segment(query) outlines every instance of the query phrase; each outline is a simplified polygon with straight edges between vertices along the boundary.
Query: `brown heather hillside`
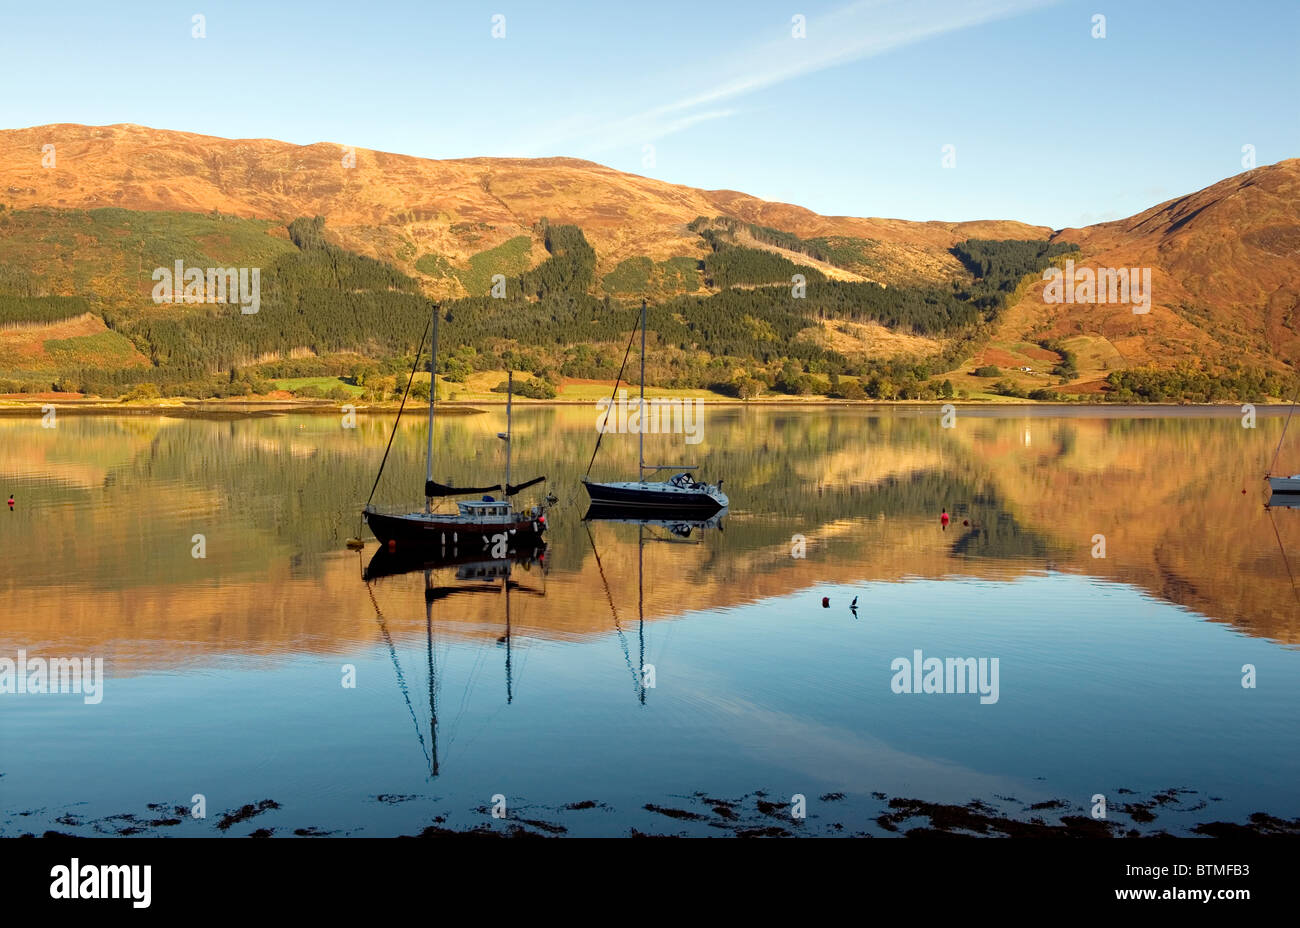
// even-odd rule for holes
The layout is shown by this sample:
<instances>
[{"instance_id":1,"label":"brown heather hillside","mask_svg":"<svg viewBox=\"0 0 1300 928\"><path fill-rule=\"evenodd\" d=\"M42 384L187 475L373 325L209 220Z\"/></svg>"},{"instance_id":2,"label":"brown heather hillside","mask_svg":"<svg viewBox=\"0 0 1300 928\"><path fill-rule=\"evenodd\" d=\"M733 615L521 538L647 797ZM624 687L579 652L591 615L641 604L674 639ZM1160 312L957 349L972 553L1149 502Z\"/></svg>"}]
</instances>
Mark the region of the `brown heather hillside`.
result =
<instances>
[{"instance_id":1,"label":"brown heather hillside","mask_svg":"<svg viewBox=\"0 0 1300 928\"><path fill-rule=\"evenodd\" d=\"M926 223L822 216L797 206L767 202L735 191L706 191L621 172L578 159L475 158L439 161L356 148L356 168L342 167L343 146L329 142L300 146L268 139L236 140L128 125L98 127L59 124L0 132L0 201L16 207L45 206L83 209L112 206L138 210L216 211L237 216L288 221L300 216L323 215L334 238L350 249L390 261L412 272L419 256L433 253L459 262L521 234L534 236L533 264L545 257L533 228L539 219L579 225L598 254L598 273L605 273L627 257L702 256L702 242L684 227L698 216L728 215L804 236L837 235L877 240L885 279L954 277L961 267L946 249L968 237L1045 238L1051 230L1016 222ZM41 167L42 145L55 145L56 168ZM428 279L431 292L455 283Z\"/></svg>"},{"instance_id":2,"label":"brown heather hillside","mask_svg":"<svg viewBox=\"0 0 1300 928\"><path fill-rule=\"evenodd\" d=\"M950 223L830 216L728 190L707 191L624 173L579 159L474 158L439 161L357 148L355 168L343 168L344 147L330 142L301 146L273 140L235 140L128 125L99 127L59 124L0 132L0 205L83 209L112 206L148 211L216 212L283 223L300 216L322 215L331 238L349 249L394 263L419 278L431 297L464 296L464 277L423 275L415 265L425 255L464 269L472 257L524 235L532 244L511 258L535 265L545 257L536 223L542 218L580 226L597 253L597 281L626 258L701 257L707 246L685 226L698 216L725 216L810 238L826 236L872 240L870 278L888 284L955 279L965 273L948 249L966 238L1045 239L1077 243L1079 267L1151 267L1154 295L1151 313L1135 316L1128 305L1043 304L1041 282L1031 282L1005 312L992 339L951 376L956 387L984 392L990 382L969 375L980 364L998 364L1025 389L1053 387L1052 363L1035 343L1060 338L1077 356L1079 374L1067 392L1090 392L1112 370L1149 365L1172 367L1188 361L1282 369L1300 359L1300 159L1254 169L1119 221L1056 231L1012 221ZM806 335L853 356L933 355L942 342L903 331L860 327ZM42 145L55 145L57 167L41 167ZM861 280L863 274L826 268L830 277Z\"/></svg>"},{"instance_id":3,"label":"brown heather hillside","mask_svg":"<svg viewBox=\"0 0 1300 928\"><path fill-rule=\"evenodd\" d=\"M1130 305L1043 304L1043 282L1036 282L1006 314L996 342L1007 345L1050 337L1080 339L1070 347L1094 360L1091 371L1081 356L1081 380L1104 375L1107 369L1147 365L1166 367L1203 358L1213 364L1242 363L1278 369L1300 360L1300 159L1291 159L1233 176L1195 193L1163 203L1127 219L1057 232L1052 238L1080 245L1076 267L1152 268L1153 299L1150 314L1134 314Z\"/></svg>"}]
</instances>

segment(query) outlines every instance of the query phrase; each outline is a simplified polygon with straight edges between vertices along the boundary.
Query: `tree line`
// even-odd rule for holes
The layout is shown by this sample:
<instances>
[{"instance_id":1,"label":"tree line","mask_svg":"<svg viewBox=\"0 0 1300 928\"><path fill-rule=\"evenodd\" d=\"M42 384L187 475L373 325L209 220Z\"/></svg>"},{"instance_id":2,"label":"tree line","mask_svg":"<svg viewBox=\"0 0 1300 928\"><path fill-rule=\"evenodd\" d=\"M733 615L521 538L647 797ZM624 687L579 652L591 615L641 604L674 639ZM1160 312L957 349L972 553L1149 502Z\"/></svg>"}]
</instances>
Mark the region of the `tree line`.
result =
<instances>
[{"instance_id":1,"label":"tree line","mask_svg":"<svg viewBox=\"0 0 1300 928\"><path fill-rule=\"evenodd\" d=\"M704 262L706 275L726 289L709 295L681 295L650 306L651 353L648 380L667 386L853 394L858 390L888 398L944 390L925 381L960 364L1022 278L1072 247L1039 242L969 240L954 247L954 254L978 277L949 286L882 286L873 283L835 281L782 256L727 241L729 226L697 228L715 250ZM128 338L154 365L151 370L82 370L66 373L87 392L107 394L143 381L197 396L252 392L273 379L296 376L394 376L408 366L432 311L416 280L391 265L330 244L323 219L302 217L287 226L294 250L271 260L263 270L261 311L245 316L236 305L198 304L151 307L147 313L115 304L101 311L107 325ZM633 308L591 295L597 256L579 227L541 221L538 227L549 257L508 283L505 298L473 296L445 303L439 316L440 374L462 380L475 370L521 369L552 385L559 376L610 379L617 373L622 348L638 320ZM803 335L820 327L867 321L922 335L947 337L950 347L932 359L851 359ZM49 321L91 310L85 298L0 296L0 320ZM750 235L783 248L801 242L789 234L746 223ZM789 281L795 272L806 275L806 294L797 299ZM307 349L319 358L283 359L290 349Z\"/></svg>"}]
</instances>

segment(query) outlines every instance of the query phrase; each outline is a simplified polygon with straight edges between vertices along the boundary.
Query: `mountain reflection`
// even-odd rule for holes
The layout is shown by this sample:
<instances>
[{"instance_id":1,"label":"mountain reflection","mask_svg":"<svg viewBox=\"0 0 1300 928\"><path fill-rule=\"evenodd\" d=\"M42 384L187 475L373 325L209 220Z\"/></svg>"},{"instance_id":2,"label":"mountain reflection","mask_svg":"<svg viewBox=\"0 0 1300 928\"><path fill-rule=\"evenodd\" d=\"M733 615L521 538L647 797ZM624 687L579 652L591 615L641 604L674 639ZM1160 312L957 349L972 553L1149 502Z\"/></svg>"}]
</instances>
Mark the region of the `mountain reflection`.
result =
<instances>
[{"instance_id":1,"label":"mountain reflection","mask_svg":"<svg viewBox=\"0 0 1300 928\"><path fill-rule=\"evenodd\" d=\"M586 522L579 479L595 435L593 412L584 407L524 407L515 414L514 466L553 475L548 490L560 498L550 515L546 549L530 560L547 575L547 592L515 619L508 635L560 640L614 633L606 598L631 603L640 589L644 620L652 622L698 609L740 606L830 583L964 577L996 579L1064 571L1128 585L1251 635L1294 645L1299 601L1293 577L1300 562L1300 510L1265 504L1262 470L1280 433L1281 419L1261 412L1258 429L1243 429L1235 412L1124 417L1111 410L1070 410L1061 418L1000 409L958 414L957 428L941 429L937 410L715 408L704 417L704 443L691 450L703 472L726 481L733 504L722 531L690 530L688 547L640 543L647 525ZM106 654L115 674L232 654L340 651L376 638L356 558L342 543L360 532L357 516L392 424L388 416L363 416L355 429L340 428L340 416L317 415L216 422L189 419L65 417L54 430L28 419L0 419L0 474L18 502L0 534L4 573L0 637L32 650ZM501 468L494 436L503 427L504 409L440 422L437 479L460 484ZM419 423L403 423L376 499L409 500L424 481ZM439 633L471 638L502 635L499 597L446 594L457 606L435 620ZM409 569L451 575L459 566L375 560L360 569L378 587ZM636 442L608 441L597 470L612 480L635 471ZM426 635L423 612L404 609L385 620L394 642ZM646 436L647 457L674 454L679 436ZM207 557L195 558L193 538L203 534ZM793 556L795 536L804 538L804 557ZM938 521L945 508L953 520L945 532Z\"/></svg>"}]
</instances>

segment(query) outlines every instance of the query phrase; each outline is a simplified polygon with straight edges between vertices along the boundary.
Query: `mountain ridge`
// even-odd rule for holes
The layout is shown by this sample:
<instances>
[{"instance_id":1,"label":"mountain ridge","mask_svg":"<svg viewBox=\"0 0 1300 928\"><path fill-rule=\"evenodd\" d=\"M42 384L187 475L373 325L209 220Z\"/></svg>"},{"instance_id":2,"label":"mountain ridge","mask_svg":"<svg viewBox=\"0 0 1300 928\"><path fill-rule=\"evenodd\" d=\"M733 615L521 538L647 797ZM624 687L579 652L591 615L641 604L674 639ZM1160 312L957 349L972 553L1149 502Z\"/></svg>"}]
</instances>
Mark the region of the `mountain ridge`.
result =
<instances>
[{"instance_id":1,"label":"mountain ridge","mask_svg":"<svg viewBox=\"0 0 1300 928\"><path fill-rule=\"evenodd\" d=\"M0 131L0 202L14 214L51 209L62 215L113 208L146 215L230 216L263 223L265 235L288 246L288 224L300 217L322 216L329 242L409 274L425 296L443 301L485 296L493 273L513 277L539 268L552 257L546 224L580 228L593 266L581 276L585 294L626 301L774 286L798 271L809 279L808 324L794 342L815 342L838 357L937 358L920 377L946 375L957 389L987 396L994 385L975 371L1002 368L1007 391L1109 392L1116 371L1248 367L1288 374L1300 358L1300 158L1258 167L1119 220L1056 230L1008 219L953 222L824 215L794 204L767 201L732 189L705 190L620 171L584 159L474 157L438 160L322 142L300 145L269 139L235 139L121 123L102 127L57 123ZM1070 244L1077 267L1150 267L1154 288L1150 314L1137 314L1129 304L1049 304L1041 280L1026 278L976 334L919 330L908 323L844 317L818 303L822 278L933 292L970 289L973 271L957 254L963 241L986 240ZM145 246L123 252L131 233L109 228L100 235L97 272L70 289L43 291L108 303L138 301L150 284L127 268L144 260ZM251 263L280 249L205 226L171 248L200 242L212 259ZM83 230L29 230L28 255L44 240L64 242L64 268L86 256ZM759 277L736 278L735 268L712 269L722 247L733 257L768 254ZM0 336L0 361L41 355L39 332L17 349ZM762 341L768 322L745 322ZM44 166L47 145L53 145L54 165ZM136 336L133 358L149 349ZM14 242L0 228L0 251ZM247 248L223 247L232 235ZM59 351L72 352L52 330Z\"/></svg>"},{"instance_id":2,"label":"mountain ridge","mask_svg":"<svg viewBox=\"0 0 1300 928\"><path fill-rule=\"evenodd\" d=\"M423 181L442 181L442 200L432 212L455 221L498 222L526 230L541 217L580 225L609 266L634 253L624 245L630 240L643 245L637 253L671 258L674 245L681 254L700 252L697 243L679 227L697 217L728 213L758 224L774 224L802 236L835 234L920 242L937 249L970 237L1041 237L1052 230L1010 220L922 223L873 217L823 216L798 205L770 202L728 188L712 191L623 172L584 159L475 157L439 160L320 142L301 146L270 139L232 139L125 124L91 126L63 123L0 132L0 190L14 207L42 205L84 209L108 206L150 210L219 211L242 217L290 220L301 215L322 215L344 243L381 257L383 248L350 230L367 222L412 218L407 224L418 230L429 224L430 194L400 184L423 165ZM403 196L400 204L363 185L344 183L369 171L391 172ZM247 180L277 181L269 191L238 190L240 161L251 169L251 156L273 163L247 176ZM594 179L617 181L601 189L605 197L598 203L575 187L575 181ZM628 238L607 234L611 222L644 224L645 233ZM329 182L284 186L285 176L316 171ZM58 184L59 171L80 171L81 189ZM41 168L41 145L55 145L56 169ZM350 150L357 156L357 168L342 168L342 157ZM363 207L341 203L347 198L372 197ZM97 177L82 168L90 157L97 161ZM553 179L531 176L548 170L562 173ZM669 239L668 248L652 246L655 237ZM110 156L118 149L123 157L115 164ZM454 245L443 253L461 256ZM568 201L547 194L569 193Z\"/></svg>"}]
</instances>

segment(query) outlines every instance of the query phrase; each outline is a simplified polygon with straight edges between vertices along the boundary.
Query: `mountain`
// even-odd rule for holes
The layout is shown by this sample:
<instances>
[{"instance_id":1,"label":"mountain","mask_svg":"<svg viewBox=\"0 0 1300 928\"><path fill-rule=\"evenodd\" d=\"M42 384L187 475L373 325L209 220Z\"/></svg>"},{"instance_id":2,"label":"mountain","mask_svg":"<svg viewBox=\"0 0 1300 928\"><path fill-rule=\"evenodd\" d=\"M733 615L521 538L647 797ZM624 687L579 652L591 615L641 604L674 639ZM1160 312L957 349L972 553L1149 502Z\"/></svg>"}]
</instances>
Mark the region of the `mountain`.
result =
<instances>
[{"instance_id":1,"label":"mountain","mask_svg":"<svg viewBox=\"0 0 1300 928\"><path fill-rule=\"evenodd\" d=\"M1198 359L1239 360L1276 369L1300 359L1300 159L1291 159L1233 176L1195 193L1162 203L1127 219L1056 231L1051 239L1080 245L1079 266L1114 268L1152 268L1153 301L1149 314L1134 314L1129 305L1045 304L1042 284L1035 284L1006 315L998 343L1074 337L1077 348L1114 369L1143 365L1166 367Z\"/></svg>"},{"instance_id":2,"label":"mountain","mask_svg":"<svg viewBox=\"0 0 1300 928\"><path fill-rule=\"evenodd\" d=\"M917 223L894 220L822 216L797 206L764 201L735 191L706 191L616 171L594 163L571 158L433 160L324 143L302 146L267 139L235 140L128 125L97 127L61 124L0 132L0 193L12 207L46 206L81 209L112 207L146 211L217 212L240 217L288 221L301 216L323 216L341 246L412 269L419 255L436 254L458 262L521 235L529 235L539 219L580 226L598 255L598 271L607 271L629 257L702 256L701 242L685 226L697 217L731 216L807 238L833 235L874 240L898 254L898 268L929 276L955 276L961 268L946 249L966 238L1042 238L1051 230L1018 222ZM55 145L56 168L41 168L42 148ZM347 153L355 154L355 168L342 166ZM534 264L544 256L535 246Z\"/></svg>"},{"instance_id":3,"label":"mountain","mask_svg":"<svg viewBox=\"0 0 1300 928\"><path fill-rule=\"evenodd\" d=\"M272 140L234 140L127 125L97 127L57 124L0 133L0 380L47 382L61 375L108 389L145 379L191 387L273 361L260 374L340 373L357 358L390 359L418 340L418 304L401 293L465 304L445 335L470 371L523 360L546 378L612 379L613 373L576 350L580 341L602 353L624 341L629 319L620 306L647 296L667 312L651 324L663 352L651 377L664 385L709 387L745 379L786 392L829 392L832 374L851 378L882 398L938 395L942 380L976 397L996 392L976 368L1005 367L1004 394L1049 388L1064 394L1097 392L1113 372L1201 365L1211 372L1248 367L1241 390L1275 389L1274 379L1300 359L1300 203L1297 159L1261 167L1121 221L1056 231L1009 220L955 223L829 216L731 191L702 191L567 158L430 160L327 143L299 146ZM271 295L255 324L152 303L153 271L179 260L194 266L262 266ZM1129 305L1046 304L1040 271L1068 259L1080 267L1151 268L1152 311L1135 315ZM497 273L510 280L510 300L483 302ZM805 301L788 300L794 273L808 281ZM289 224L308 216L322 219L312 232ZM546 326L564 329L568 342L537 334Z\"/></svg>"}]
</instances>

